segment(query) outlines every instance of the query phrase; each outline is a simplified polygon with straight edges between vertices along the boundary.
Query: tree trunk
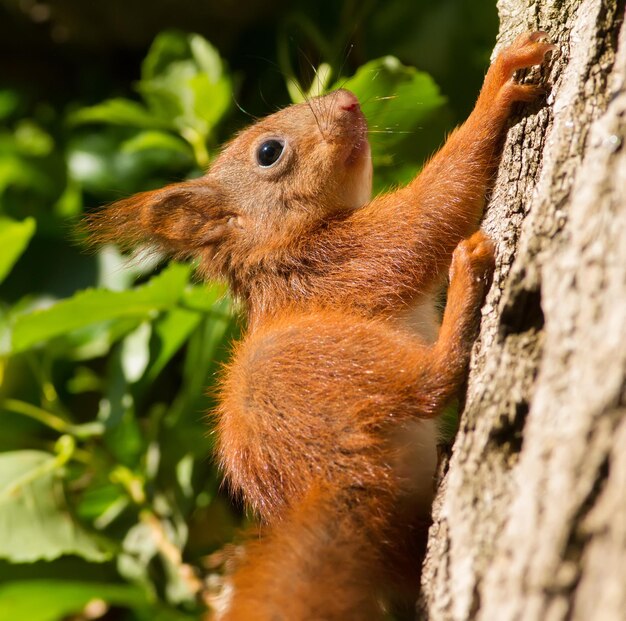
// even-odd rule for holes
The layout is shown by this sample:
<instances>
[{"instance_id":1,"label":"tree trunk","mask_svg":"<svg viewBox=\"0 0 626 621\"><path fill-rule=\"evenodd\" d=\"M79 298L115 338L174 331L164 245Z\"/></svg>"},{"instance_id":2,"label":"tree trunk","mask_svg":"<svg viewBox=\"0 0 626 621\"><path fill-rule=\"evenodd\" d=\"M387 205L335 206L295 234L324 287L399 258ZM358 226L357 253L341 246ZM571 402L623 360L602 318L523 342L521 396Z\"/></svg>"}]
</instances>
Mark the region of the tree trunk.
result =
<instances>
[{"instance_id":1,"label":"tree trunk","mask_svg":"<svg viewBox=\"0 0 626 621\"><path fill-rule=\"evenodd\" d=\"M527 108L513 121L483 227L497 242L498 260L494 282L486 303L479 342L475 347L465 406L457 439L437 496L424 571L421 618L431 620L623 621L626 617L626 151L626 37L623 0L499 0L502 45L523 30L546 30L559 48L543 73L550 90L547 101Z\"/></svg>"}]
</instances>

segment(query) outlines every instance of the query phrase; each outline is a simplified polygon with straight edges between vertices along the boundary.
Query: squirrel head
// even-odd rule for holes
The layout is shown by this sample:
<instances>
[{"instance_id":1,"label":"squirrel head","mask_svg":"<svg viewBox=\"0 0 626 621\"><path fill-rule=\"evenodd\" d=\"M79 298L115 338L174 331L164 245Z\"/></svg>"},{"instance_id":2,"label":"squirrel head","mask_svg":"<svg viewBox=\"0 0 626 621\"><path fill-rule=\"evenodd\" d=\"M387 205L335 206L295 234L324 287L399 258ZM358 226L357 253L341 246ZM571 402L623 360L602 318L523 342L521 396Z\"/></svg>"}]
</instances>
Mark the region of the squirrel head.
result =
<instances>
[{"instance_id":1,"label":"squirrel head","mask_svg":"<svg viewBox=\"0 0 626 621\"><path fill-rule=\"evenodd\" d=\"M261 120L243 131L227 144L204 176L126 198L92 215L86 223L94 243L114 243L127 247L148 243L178 258L194 257L199 259L200 270L205 275L228 276L236 264L259 262L297 242L300 235L337 214L356 209L368 202L371 194L372 169L366 122L356 97L346 90L337 90L327 95L288 107Z\"/></svg>"}]
</instances>

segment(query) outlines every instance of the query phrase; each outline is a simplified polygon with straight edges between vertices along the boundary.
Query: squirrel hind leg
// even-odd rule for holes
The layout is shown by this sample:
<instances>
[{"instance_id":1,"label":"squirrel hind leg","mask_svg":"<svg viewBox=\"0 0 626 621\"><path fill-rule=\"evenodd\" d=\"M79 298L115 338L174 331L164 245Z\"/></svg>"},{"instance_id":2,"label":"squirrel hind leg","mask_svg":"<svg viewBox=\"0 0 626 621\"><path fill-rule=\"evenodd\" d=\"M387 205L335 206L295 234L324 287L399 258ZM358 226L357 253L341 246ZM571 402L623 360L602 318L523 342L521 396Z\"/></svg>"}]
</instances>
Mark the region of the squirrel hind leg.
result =
<instances>
[{"instance_id":1,"label":"squirrel hind leg","mask_svg":"<svg viewBox=\"0 0 626 621\"><path fill-rule=\"evenodd\" d=\"M446 351L433 359L432 348L390 324L326 311L291 317L288 326L278 322L252 334L237 350L224 383L217 425L221 463L231 484L265 520L271 521L306 490L315 476L356 486L383 479L395 486L394 477L389 478L388 452L402 452L389 443L390 434L403 434L413 420L436 418L457 386L456 376L449 378L444 367L449 366ZM420 424L422 455L426 477L432 481L436 439L431 427ZM404 454L406 472L415 466L408 448Z\"/></svg>"}]
</instances>

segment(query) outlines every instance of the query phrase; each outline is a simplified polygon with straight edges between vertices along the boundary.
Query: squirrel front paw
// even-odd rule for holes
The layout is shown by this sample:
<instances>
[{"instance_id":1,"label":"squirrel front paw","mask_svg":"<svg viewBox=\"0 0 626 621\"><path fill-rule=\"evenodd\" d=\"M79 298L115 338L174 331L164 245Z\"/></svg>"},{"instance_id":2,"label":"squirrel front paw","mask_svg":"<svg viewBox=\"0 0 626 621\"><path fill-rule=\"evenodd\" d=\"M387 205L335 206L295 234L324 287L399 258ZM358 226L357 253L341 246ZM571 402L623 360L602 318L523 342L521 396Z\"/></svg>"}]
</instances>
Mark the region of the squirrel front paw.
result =
<instances>
[{"instance_id":1,"label":"squirrel front paw","mask_svg":"<svg viewBox=\"0 0 626 621\"><path fill-rule=\"evenodd\" d=\"M513 77L514 72L520 69L526 68L542 64L547 53L556 49L557 46L547 41L548 33L541 31L523 33L518 36L511 45L504 49L497 57L496 62L500 64L502 72L509 78Z\"/></svg>"},{"instance_id":2,"label":"squirrel front paw","mask_svg":"<svg viewBox=\"0 0 626 621\"><path fill-rule=\"evenodd\" d=\"M469 238L460 242L453 253L450 271L450 283L445 311L440 333L440 339L452 338L455 342L454 351L462 353L467 360L479 327L478 312L482 304L491 281L495 263L495 252L493 243L480 229Z\"/></svg>"},{"instance_id":3,"label":"squirrel front paw","mask_svg":"<svg viewBox=\"0 0 626 621\"><path fill-rule=\"evenodd\" d=\"M484 291L490 283L495 265L495 251L494 244L484 232L479 230L469 238L460 242L453 253L450 271L450 282L452 287L461 280L463 287Z\"/></svg>"},{"instance_id":4,"label":"squirrel front paw","mask_svg":"<svg viewBox=\"0 0 626 621\"><path fill-rule=\"evenodd\" d=\"M518 101L529 102L546 91L542 86L533 84L519 84L513 80L514 73L518 70L542 64L547 54L558 47L547 41L548 34L540 30L535 32L528 32L518 36L511 45L506 48L498 55L494 64L495 73L500 84L497 95L508 104Z\"/></svg>"}]
</instances>

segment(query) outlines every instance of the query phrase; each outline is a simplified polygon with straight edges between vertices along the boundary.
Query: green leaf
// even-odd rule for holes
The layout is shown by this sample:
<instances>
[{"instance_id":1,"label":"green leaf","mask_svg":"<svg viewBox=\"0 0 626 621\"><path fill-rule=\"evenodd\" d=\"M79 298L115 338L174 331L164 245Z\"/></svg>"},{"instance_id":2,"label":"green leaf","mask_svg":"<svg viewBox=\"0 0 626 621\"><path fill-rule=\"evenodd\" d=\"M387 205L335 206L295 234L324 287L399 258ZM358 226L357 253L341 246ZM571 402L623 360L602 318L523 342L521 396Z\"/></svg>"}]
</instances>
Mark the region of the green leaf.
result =
<instances>
[{"instance_id":1,"label":"green leaf","mask_svg":"<svg viewBox=\"0 0 626 621\"><path fill-rule=\"evenodd\" d=\"M126 336L121 346L121 362L123 373L127 383L133 383L141 378L149 363L149 344L152 330L150 322L143 322L132 332Z\"/></svg>"},{"instance_id":2,"label":"green leaf","mask_svg":"<svg viewBox=\"0 0 626 621\"><path fill-rule=\"evenodd\" d=\"M190 604L195 600L195 594L191 592L189 582L181 575L180 568L171 558L169 554L163 554L163 546L158 543L164 539L180 551L184 548L187 537L187 526L183 523L177 524L175 519L160 518L148 512L144 512L140 522L132 527L128 532L123 543L123 551L118 558L118 569L123 576L130 580L140 583L150 584L150 564L158 555L164 569L166 580L166 599L173 604L185 603ZM171 513L170 508L164 497L160 497L162 512ZM177 526L182 527L182 532L178 530Z\"/></svg>"},{"instance_id":3,"label":"green leaf","mask_svg":"<svg viewBox=\"0 0 626 621\"><path fill-rule=\"evenodd\" d=\"M215 127L229 109L232 99L231 100L232 87L231 82L227 78L223 77L213 82L207 74L201 73L190 80L190 87L193 93L193 103L191 109L187 110L186 119L193 120L194 123L199 122L207 125L210 132Z\"/></svg>"},{"instance_id":4,"label":"green leaf","mask_svg":"<svg viewBox=\"0 0 626 621\"><path fill-rule=\"evenodd\" d=\"M333 88L343 87L355 93L360 100L364 113L368 119L372 130L390 133L379 134L372 151L384 151L394 144L404 139L406 132L412 132L434 112L445 104L446 100L429 74L404 65L395 57L387 56L369 62L361 66L353 76L344 82L336 84Z\"/></svg>"},{"instance_id":5,"label":"green leaf","mask_svg":"<svg viewBox=\"0 0 626 621\"><path fill-rule=\"evenodd\" d=\"M223 72L223 63L217 50L204 38L196 34L189 35L189 45L193 56L199 67L207 76L212 83L216 83L222 78Z\"/></svg>"},{"instance_id":6,"label":"green leaf","mask_svg":"<svg viewBox=\"0 0 626 621\"><path fill-rule=\"evenodd\" d=\"M183 59L189 57L189 48L188 35L179 31L170 30L158 34L154 40L147 55L142 64L141 75L143 80L150 80L159 74L170 64L174 61Z\"/></svg>"},{"instance_id":7,"label":"green leaf","mask_svg":"<svg viewBox=\"0 0 626 621\"><path fill-rule=\"evenodd\" d=\"M24 155L36 157L42 157L50 154L54 146L54 142L51 136L34 122L25 118L17 124L14 135L17 148Z\"/></svg>"},{"instance_id":8,"label":"green leaf","mask_svg":"<svg viewBox=\"0 0 626 621\"><path fill-rule=\"evenodd\" d=\"M15 221L5 218L0 218L0 248L2 248L0 255L0 283L3 281L26 248L35 231L36 224L34 218L27 218L20 222Z\"/></svg>"},{"instance_id":9,"label":"green leaf","mask_svg":"<svg viewBox=\"0 0 626 621\"><path fill-rule=\"evenodd\" d=\"M180 489L187 498L191 498L193 494L192 478L194 466L194 454L188 453L180 460L176 466L176 476Z\"/></svg>"},{"instance_id":10,"label":"green leaf","mask_svg":"<svg viewBox=\"0 0 626 621\"><path fill-rule=\"evenodd\" d=\"M190 270L189 266L172 263L160 274L152 279L148 284L129 291L115 291L92 289L82 291L70 298L59 302L49 308L18 316L16 319L12 336L12 353L23 351L44 341L99 322L124 318L149 318L158 312L171 307L180 299L188 279Z\"/></svg>"},{"instance_id":11,"label":"green leaf","mask_svg":"<svg viewBox=\"0 0 626 621\"><path fill-rule=\"evenodd\" d=\"M214 128L231 106L232 84L217 50L207 41L198 35L186 35L176 32L168 32L157 37L150 52L145 60L138 88L154 115L171 121L181 135L192 147L198 166L202 169L210 163L206 144L212 137Z\"/></svg>"},{"instance_id":12,"label":"green leaf","mask_svg":"<svg viewBox=\"0 0 626 621\"><path fill-rule=\"evenodd\" d=\"M77 582L47 579L49 580L33 580L12 582L0 585L0 621L15 621L19 620L36 621L56 621L81 612L91 600L103 600L110 605L132 607L147 607L148 603L142 589L134 586L102 583Z\"/></svg>"},{"instance_id":13,"label":"green leaf","mask_svg":"<svg viewBox=\"0 0 626 621\"><path fill-rule=\"evenodd\" d=\"M237 322L230 313L230 300L224 299L216 303L211 313L204 317L199 327L189 339L183 373L184 380L183 389L179 394L176 401L170 406L166 419L168 425L176 426L181 418L186 415L192 417L196 423L200 423L196 413L206 408L208 404L207 395L207 386L211 381L217 368L227 355L228 349L225 345L236 332ZM180 445L206 451L206 441L182 443ZM176 431L184 433L193 429L191 425ZM191 433L197 434L196 428Z\"/></svg>"},{"instance_id":14,"label":"green leaf","mask_svg":"<svg viewBox=\"0 0 626 621\"><path fill-rule=\"evenodd\" d=\"M142 433L136 413L134 398L130 391L122 364L122 347L117 347L110 358L109 369L107 375L107 389L100 403L98 418L105 426L104 442L118 463L133 468L137 466L139 458L145 449L146 438Z\"/></svg>"},{"instance_id":15,"label":"green leaf","mask_svg":"<svg viewBox=\"0 0 626 621\"><path fill-rule=\"evenodd\" d=\"M89 486L81 496L80 501L76 509L77 513L81 519L89 522L93 522L95 527L99 529L106 527L122 511L127 507L130 500L120 485L111 484L108 481L102 484L96 483Z\"/></svg>"},{"instance_id":16,"label":"green leaf","mask_svg":"<svg viewBox=\"0 0 626 621\"><path fill-rule=\"evenodd\" d=\"M189 140L188 133L190 129L199 133L204 139L228 109L231 102L231 83L225 76L213 82L206 73L201 72L193 60L174 62L160 75L139 84L139 88L153 110L161 117L170 118L183 137Z\"/></svg>"},{"instance_id":17,"label":"green leaf","mask_svg":"<svg viewBox=\"0 0 626 621\"><path fill-rule=\"evenodd\" d=\"M350 79L336 83L333 88L343 87L355 93L360 100L362 109L368 121L370 141L375 174L374 179L374 194L391 186L402 185L414 177L423 161L433 152L439 143L442 126L433 134L429 132L431 127L437 127L444 120L446 99L430 76L412 67L405 66L395 57L388 56L365 63Z\"/></svg>"},{"instance_id":18,"label":"green leaf","mask_svg":"<svg viewBox=\"0 0 626 621\"><path fill-rule=\"evenodd\" d=\"M199 285L187 287L183 294L182 303L186 308L203 312L211 312L213 311L224 312L224 306L221 301L226 299L227 290L226 286L222 284L217 283L209 285ZM230 307L230 300L225 306ZM226 312L230 311L229 307Z\"/></svg>"},{"instance_id":19,"label":"green leaf","mask_svg":"<svg viewBox=\"0 0 626 621\"><path fill-rule=\"evenodd\" d=\"M157 320L154 324L153 340L151 346L153 359L141 382L141 387L146 387L153 382L166 365L186 341L198 325L202 316L197 312L182 309L174 308Z\"/></svg>"},{"instance_id":20,"label":"green leaf","mask_svg":"<svg viewBox=\"0 0 626 621\"><path fill-rule=\"evenodd\" d=\"M7 155L0 158L0 195L10 187L15 187L28 190L32 193L45 196L53 192L54 186L50 177L39 168L22 157Z\"/></svg>"},{"instance_id":21,"label":"green leaf","mask_svg":"<svg viewBox=\"0 0 626 621\"><path fill-rule=\"evenodd\" d=\"M79 183L70 178L67 183L63 192L54 205L54 211L57 216L64 218L70 218L76 216L81 212L83 205L82 194L82 190Z\"/></svg>"},{"instance_id":22,"label":"green leaf","mask_svg":"<svg viewBox=\"0 0 626 621\"><path fill-rule=\"evenodd\" d=\"M0 539L0 558L6 558L14 562L32 562L40 559L51 560L65 554L76 554L96 563L106 560L110 555L85 530L72 519L67 507L61 482L58 476L61 463L60 457L44 452L32 450L10 451L0 454L0 532L5 533Z\"/></svg>"},{"instance_id":23,"label":"green leaf","mask_svg":"<svg viewBox=\"0 0 626 621\"><path fill-rule=\"evenodd\" d=\"M128 580L144 585L148 590L151 584L149 574L149 566L152 560L158 553L158 549L153 530L147 522L139 522L130 528L127 532L122 543L122 550L117 559L117 568L120 574Z\"/></svg>"},{"instance_id":24,"label":"green leaf","mask_svg":"<svg viewBox=\"0 0 626 621\"><path fill-rule=\"evenodd\" d=\"M99 123L136 127L147 129L168 129L172 125L161 117L157 117L143 105L128 99L117 98L108 100L100 104L80 109L69 116L70 124Z\"/></svg>"},{"instance_id":25,"label":"green leaf","mask_svg":"<svg viewBox=\"0 0 626 621\"><path fill-rule=\"evenodd\" d=\"M110 127L87 132L82 132L70 140L67 150L68 171L71 179L78 183L88 192L95 192L105 199L119 198L120 193L129 193L144 189L155 183L151 176L168 170L170 175L176 170L178 175L183 170L187 171L189 166L189 153L184 156L176 152L159 149L124 150L123 146L128 138L128 131Z\"/></svg>"},{"instance_id":26,"label":"green leaf","mask_svg":"<svg viewBox=\"0 0 626 621\"><path fill-rule=\"evenodd\" d=\"M139 326L143 317L129 317L92 325L71 332L64 335L56 341L48 344L47 350L51 355L63 357L73 361L87 360L103 356L109 352L113 344L120 340Z\"/></svg>"},{"instance_id":27,"label":"green leaf","mask_svg":"<svg viewBox=\"0 0 626 621\"><path fill-rule=\"evenodd\" d=\"M76 368L74 376L67 381L66 388L70 394L82 394L88 392L96 392L102 390L102 380L100 376L91 369L85 366L80 366Z\"/></svg>"},{"instance_id":28,"label":"green leaf","mask_svg":"<svg viewBox=\"0 0 626 621\"><path fill-rule=\"evenodd\" d=\"M191 152L188 144L179 138L171 134L162 131L152 130L146 130L125 141L122 145L122 150L127 153L134 153L146 150L161 150L172 151L190 157Z\"/></svg>"}]
</instances>

